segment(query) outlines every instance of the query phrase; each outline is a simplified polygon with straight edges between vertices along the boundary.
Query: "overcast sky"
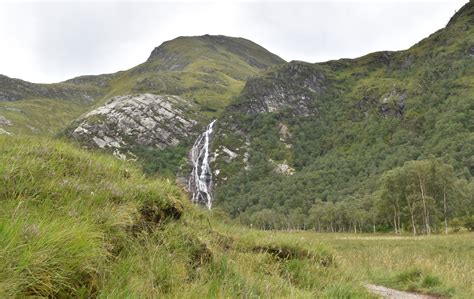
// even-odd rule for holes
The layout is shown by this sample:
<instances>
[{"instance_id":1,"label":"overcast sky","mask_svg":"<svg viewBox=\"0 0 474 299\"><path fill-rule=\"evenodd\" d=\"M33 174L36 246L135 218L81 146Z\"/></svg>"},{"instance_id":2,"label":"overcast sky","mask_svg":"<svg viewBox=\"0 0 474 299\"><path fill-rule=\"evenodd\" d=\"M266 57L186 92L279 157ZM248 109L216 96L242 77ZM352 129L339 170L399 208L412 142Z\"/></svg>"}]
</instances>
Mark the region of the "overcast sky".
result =
<instances>
[{"instance_id":1,"label":"overcast sky","mask_svg":"<svg viewBox=\"0 0 474 299\"><path fill-rule=\"evenodd\" d=\"M0 1L0 74L35 82L56 82L80 75L108 73L130 68L146 60L153 48L165 41L183 35L219 34L244 37L257 43L285 59L317 62L341 58L354 58L374 51L405 49L446 25L450 18L468 0L438 0L424 1L402 0L397 1L383 0L309 1L303 2L289 1L249 1L243 2L229 1L203 2L195 1L165 2L153 1L143 2L105 1L101 2L83 1L57 1L53 2L33 1Z\"/></svg>"}]
</instances>

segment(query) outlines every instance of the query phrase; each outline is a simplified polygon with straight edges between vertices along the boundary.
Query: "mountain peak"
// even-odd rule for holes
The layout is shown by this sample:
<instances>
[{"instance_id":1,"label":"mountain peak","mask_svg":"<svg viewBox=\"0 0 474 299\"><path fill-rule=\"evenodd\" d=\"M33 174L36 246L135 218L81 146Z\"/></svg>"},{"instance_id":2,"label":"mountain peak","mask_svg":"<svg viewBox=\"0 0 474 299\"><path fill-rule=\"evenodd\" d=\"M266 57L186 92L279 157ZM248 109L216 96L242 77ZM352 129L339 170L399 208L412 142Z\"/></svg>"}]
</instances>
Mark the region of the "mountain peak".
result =
<instances>
[{"instance_id":1,"label":"mountain peak","mask_svg":"<svg viewBox=\"0 0 474 299\"><path fill-rule=\"evenodd\" d=\"M213 35L205 34L207 35L195 36L180 36L170 40L164 42L153 50L150 55L149 59L152 59L156 57L162 57L165 52L173 50L185 50L184 52L193 50L193 46L196 47L201 47L210 46L214 44L222 44L230 41L234 39L240 39L238 38L230 37L222 35Z\"/></svg>"},{"instance_id":2,"label":"mountain peak","mask_svg":"<svg viewBox=\"0 0 474 299\"><path fill-rule=\"evenodd\" d=\"M228 54L233 54L244 60L251 65L258 68L263 69L273 65L285 62L283 59L265 49L252 41L238 37L232 37L221 35L211 35L208 34L200 36L181 36L171 40L164 42L153 50L147 61L151 61L158 59L167 61L171 60L175 61L179 59L186 61L197 59L204 57L208 58L217 55L221 55L228 56Z\"/></svg>"},{"instance_id":3,"label":"mountain peak","mask_svg":"<svg viewBox=\"0 0 474 299\"><path fill-rule=\"evenodd\" d=\"M470 22L470 23L474 23L474 0L471 0L467 3L458 11L455 14L450 20L448 23L448 26L452 25L464 19Z\"/></svg>"}]
</instances>

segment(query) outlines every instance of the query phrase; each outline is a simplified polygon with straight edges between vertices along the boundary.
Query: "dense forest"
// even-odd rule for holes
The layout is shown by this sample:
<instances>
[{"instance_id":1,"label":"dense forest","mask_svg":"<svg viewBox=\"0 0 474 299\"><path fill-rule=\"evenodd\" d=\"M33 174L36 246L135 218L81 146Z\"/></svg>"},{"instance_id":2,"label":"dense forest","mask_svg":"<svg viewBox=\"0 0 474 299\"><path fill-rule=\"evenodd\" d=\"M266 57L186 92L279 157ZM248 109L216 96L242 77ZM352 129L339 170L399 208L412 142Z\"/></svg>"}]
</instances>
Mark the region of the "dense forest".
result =
<instances>
[{"instance_id":1,"label":"dense forest","mask_svg":"<svg viewBox=\"0 0 474 299\"><path fill-rule=\"evenodd\" d=\"M308 211L295 206L289 213L266 208L250 214L243 214L238 218L242 223L262 229L299 229L314 230L320 232L384 232L393 231L397 233L410 230L413 234L448 233L448 227L456 231L463 227L474 231L474 184L464 179L458 179L455 175L451 166L435 160L407 161L403 166L386 172L381 178L381 188L371 196L363 197L349 197L345 200L337 201L315 199Z\"/></svg>"}]
</instances>

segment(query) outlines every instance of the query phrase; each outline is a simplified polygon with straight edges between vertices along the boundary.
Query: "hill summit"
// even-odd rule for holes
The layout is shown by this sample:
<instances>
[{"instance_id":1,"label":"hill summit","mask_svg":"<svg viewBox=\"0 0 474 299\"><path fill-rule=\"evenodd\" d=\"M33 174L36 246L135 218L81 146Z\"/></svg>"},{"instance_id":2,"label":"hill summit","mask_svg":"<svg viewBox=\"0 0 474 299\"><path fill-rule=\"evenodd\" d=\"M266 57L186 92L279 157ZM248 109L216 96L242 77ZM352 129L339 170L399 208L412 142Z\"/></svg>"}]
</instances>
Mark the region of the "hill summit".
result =
<instances>
[{"instance_id":1,"label":"hill summit","mask_svg":"<svg viewBox=\"0 0 474 299\"><path fill-rule=\"evenodd\" d=\"M215 59L219 57L224 60L231 54L253 66L261 69L265 69L276 64L285 62L281 58L253 42L243 38L230 37L222 35L204 35L202 36L182 36L165 42L153 50L147 62L150 62L158 59L166 61L178 60L181 58L191 61L198 59ZM173 69L172 65L170 70L184 68L185 65L176 65Z\"/></svg>"}]
</instances>

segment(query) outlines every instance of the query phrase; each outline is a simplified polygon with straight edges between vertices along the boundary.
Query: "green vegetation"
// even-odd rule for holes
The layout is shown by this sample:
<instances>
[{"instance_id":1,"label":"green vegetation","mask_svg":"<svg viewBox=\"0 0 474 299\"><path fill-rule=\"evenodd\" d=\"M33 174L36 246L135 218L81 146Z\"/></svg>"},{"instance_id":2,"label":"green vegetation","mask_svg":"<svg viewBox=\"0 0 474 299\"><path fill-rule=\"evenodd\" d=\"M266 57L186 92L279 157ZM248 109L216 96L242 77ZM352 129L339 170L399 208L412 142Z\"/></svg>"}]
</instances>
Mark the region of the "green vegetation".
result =
<instances>
[{"instance_id":1,"label":"green vegetation","mask_svg":"<svg viewBox=\"0 0 474 299\"><path fill-rule=\"evenodd\" d=\"M74 102L61 100L49 99L34 99L30 100L24 100L12 102L0 102L0 115L7 119L12 124L1 126L4 130L16 135L29 135L50 136L56 134L67 126L74 118L78 117L81 113L85 112L88 107Z\"/></svg>"},{"instance_id":2,"label":"green vegetation","mask_svg":"<svg viewBox=\"0 0 474 299\"><path fill-rule=\"evenodd\" d=\"M358 234L299 232L289 233L301 239L306 243L323 243L334 253L339 269L357 280L405 291L426 293L443 297L464 298L471 298L474 293L473 273L474 265L474 233L467 233L448 235L437 235L413 237L409 234L402 236L383 234ZM285 231L280 235L289 235Z\"/></svg>"},{"instance_id":3,"label":"green vegetation","mask_svg":"<svg viewBox=\"0 0 474 299\"><path fill-rule=\"evenodd\" d=\"M94 293L109 269L107 264L112 262L125 248L130 249L134 235L138 235L149 226L158 225L168 217L178 218L182 210L179 200L181 194L177 188L164 182L147 180L135 168L119 163L112 158L88 154L65 144L36 139L21 139L0 137L0 199L2 206L0 217L0 262L2 270L0 281L0 293L2 297L22 295L60 296L72 292L78 295Z\"/></svg>"},{"instance_id":4,"label":"green vegetation","mask_svg":"<svg viewBox=\"0 0 474 299\"><path fill-rule=\"evenodd\" d=\"M232 225L217 210L211 214L191 206L185 196L176 186L159 179L148 179L132 164L120 161L104 155L93 154L64 143L34 138L0 137L0 200L2 204L0 217L0 297L44 296L49 297L138 297L142 298L265 297L307 298L343 296L349 298L364 298L368 296L361 282L339 271L334 254L322 244L303 242L298 236L274 234L243 229Z\"/></svg>"},{"instance_id":5,"label":"green vegetation","mask_svg":"<svg viewBox=\"0 0 474 299\"><path fill-rule=\"evenodd\" d=\"M474 39L473 3L471 2L453 18L449 25L406 51L374 53L354 60L345 59L318 64L291 62L269 71L257 78L249 80L241 95L226 111L218 123L219 129L214 148L224 146L240 155L229 163L224 154L213 164L213 169L219 169L216 204L244 223L269 228L312 228L316 226L327 231L373 231L374 222L378 231L412 230L406 217L409 213L404 195L398 194L404 203L400 224L393 223L392 207L382 204L388 199L384 195L384 178L410 161L438 161L443 168L450 169L447 219L457 218L453 226L463 226L467 229L473 213L474 137L473 129L474 107L474 60L471 52ZM428 220L416 219L416 225L431 223L436 231L444 231L443 182L439 180L427 186L430 204ZM293 175L277 173L274 164L286 164L296 170ZM287 128L284 135L281 130L282 126ZM410 194L418 196L414 188ZM250 158L244 163L245 154Z\"/></svg>"},{"instance_id":6,"label":"green vegetation","mask_svg":"<svg viewBox=\"0 0 474 299\"><path fill-rule=\"evenodd\" d=\"M215 210L210 213L190 205L185 195L175 186L161 179L149 179L132 163L120 161L106 155L90 153L65 143L45 139L10 137L0 137L0 199L2 206L0 219L0 297L46 296L53 297L71 296L75 297L216 298L228 297L301 298L372 298L363 286L368 283L375 283L400 289L458 298L467 298L472 294L473 244L471 234L419 237L396 237L385 235L353 234L319 234L311 232L293 232L257 231L232 224L222 211Z\"/></svg>"},{"instance_id":7,"label":"green vegetation","mask_svg":"<svg viewBox=\"0 0 474 299\"><path fill-rule=\"evenodd\" d=\"M144 172L150 176L158 174L162 177L174 178L176 176L177 170L182 172L181 168L184 168L187 163L187 157L190 146L188 143L183 143L176 146L167 148L160 150L148 147L134 147L133 152L140 158L139 162L142 166Z\"/></svg>"},{"instance_id":8,"label":"green vegetation","mask_svg":"<svg viewBox=\"0 0 474 299\"><path fill-rule=\"evenodd\" d=\"M415 269L408 269L410 270L403 271L391 277L384 279L380 279L379 282L386 285L389 285L394 288L409 291L420 291L425 293L429 293L432 288L434 294L439 295L447 296L452 295L453 289L438 289L441 283L438 277L434 275L430 274L424 274L421 270Z\"/></svg>"},{"instance_id":9,"label":"green vegetation","mask_svg":"<svg viewBox=\"0 0 474 299\"><path fill-rule=\"evenodd\" d=\"M0 119L5 118L9 121L6 124L0 121L0 129L15 135L24 135L51 136L63 129L74 119L83 113L90 109L95 99L104 96L104 90L99 86L92 84L87 84L79 85L66 82L50 84L37 84L7 77L0 74Z\"/></svg>"},{"instance_id":10,"label":"green vegetation","mask_svg":"<svg viewBox=\"0 0 474 299\"><path fill-rule=\"evenodd\" d=\"M410 230L413 234L422 233L427 234L454 231L462 229L473 230L472 225L474 184L462 178L458 179L454 174L452 167L435 160L407 161L404 166L385 172L381 178L380 189L371 196L359 198L352 196L340 201L332 201L312 200L310 195L305 196L306 189L311 187L304 187L296 181L292 181L295 185L292 190L297 193L299 188L304 188L298 194L301 205L305 206L304 198L308 200L310 206L305 210L293 202L285 202L281 203L289 210L264 208L256 211L255 206L249 208L253 213L245 213L238 216L240 223L254 226L261 229L313 229L319 232L354 232L393 231L397 233ZM281 193L273 193L274 198L285 200L285 197L276 197ZM278 180L273 184L279 184L282 180ZM288 187L283 184L282 189ZM256 194L253 198L260 195Z\"/></svg>"},{"instance_id":11,"label":"green vegetation","mask_svg":"<svg viewBox=\"0 0 474 299\"><path fill-rule=\"evenodd\" d=\"M429 234L434 230L439 229L439 223L444 221L444 231L448 234L448 220L452 214L459 216L474 214L471 209L474 204L472 196L474 192L473 184L469 187L466 180L458 180L454 174L452 167L435 161L411 161L405 163L403 167L394 169L384 174L380 206L392 220L388 220L398 233L404 227L410 227L414 235L421 229L425 233ZM406 214L401 216L403 210Z\"/></svg>"}]
</instances>

